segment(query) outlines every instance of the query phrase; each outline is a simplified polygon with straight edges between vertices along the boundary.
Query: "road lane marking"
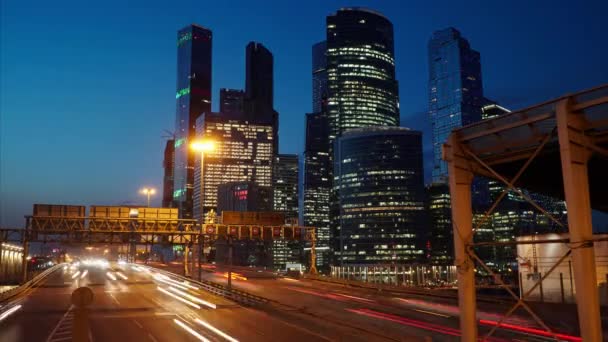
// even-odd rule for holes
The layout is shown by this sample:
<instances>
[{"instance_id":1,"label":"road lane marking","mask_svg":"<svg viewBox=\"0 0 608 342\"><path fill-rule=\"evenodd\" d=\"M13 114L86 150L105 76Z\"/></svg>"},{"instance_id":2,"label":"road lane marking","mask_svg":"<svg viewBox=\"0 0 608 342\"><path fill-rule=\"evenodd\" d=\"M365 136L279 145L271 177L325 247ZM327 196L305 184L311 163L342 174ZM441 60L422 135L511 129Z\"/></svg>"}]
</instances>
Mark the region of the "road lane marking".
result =
<instances>
[{"instance_id":1,"label":"road lane marking","mask_svg":"<svg viewBox=\"0 0 608 342\"><path fill-rule=\"evenodd\" d=\"M120 306L120 303L115 297L112 293L109 293L109 295L116 303L116 304Z\"/></svg>"},{"instance_id":2,"label":"road lane marking","mask_svg":"<svg viewBox=\"0 0 608 342\"><path fill-rule=\"evenodd\" d=\"M56 342L66 340L66 338L55 338L55 334L56 334L60 331L66 331L68 327L71 333L72 320L73 316L73 306L70 306L66 312L62 317L54 328L49 335L46 342ZM69 339L73 338L70 335Z\"/></svg>"},{"instance_id":3,"label":"road lane marking","mask_svg":"<svg viewBox=\"0 0 608 342\"><path fill-rule=\"evenodd\" d=\"M133 319L132 321L141 329L143 329L143 327L137 320Z\"/></svg>"},{"instance_id":4,"label":"road lane marking","mask_svg":"<svg viewBox=\"0 0 608 342\"><path fill-rule=\"evenodd\" d=\"M443 314L442 314L429 311L417 309L412 309L412 310L423 313L437 316L441 317L448 318L451 316Z\"/></svg>"}]
</instances>

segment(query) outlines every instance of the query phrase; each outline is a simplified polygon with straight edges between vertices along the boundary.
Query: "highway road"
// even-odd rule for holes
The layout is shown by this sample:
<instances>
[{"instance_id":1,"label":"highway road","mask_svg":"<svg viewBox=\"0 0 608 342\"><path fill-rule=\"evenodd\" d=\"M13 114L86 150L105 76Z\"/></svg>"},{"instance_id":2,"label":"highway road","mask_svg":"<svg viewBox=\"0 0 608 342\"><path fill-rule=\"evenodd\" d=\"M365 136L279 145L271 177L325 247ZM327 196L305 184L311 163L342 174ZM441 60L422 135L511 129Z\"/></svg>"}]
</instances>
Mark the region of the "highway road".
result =
<instances>
[{"instance_id":1,"label":"highway road","mask_svg":"<svg viewBox=\"0 0 608 342\"><path fill-rule=\"evenodd\" d=\"M269 303L246 307L205 291L177 276L169 277L150 268L133 265L113 265L106 267L96 264L82 265L78 267L64 267L53 273L37 287L0 307L0 341L40 341L53 342L70 341L75 311L70 302L71 292L82 285L93 289L94 300L90 307L90 324L89 335L91 341L357 341L423 341L429 337L434 341L459 341L457 312L454 307L425 300L313 281L270 277L264 273L261 278L236 279L232 281L235 287L269 299ZM535 334L501 330L495 341L519 340L532 341L547 341ZM207 280L222 283L227 281L222 272L202 272ZM516 317L510 324L532 328L531 321ZM176 271L177 264L163 267ZM487 313L488 322L497 318ZM482 326L482 332L488 330Z\"/></svg>"}]
</instances>

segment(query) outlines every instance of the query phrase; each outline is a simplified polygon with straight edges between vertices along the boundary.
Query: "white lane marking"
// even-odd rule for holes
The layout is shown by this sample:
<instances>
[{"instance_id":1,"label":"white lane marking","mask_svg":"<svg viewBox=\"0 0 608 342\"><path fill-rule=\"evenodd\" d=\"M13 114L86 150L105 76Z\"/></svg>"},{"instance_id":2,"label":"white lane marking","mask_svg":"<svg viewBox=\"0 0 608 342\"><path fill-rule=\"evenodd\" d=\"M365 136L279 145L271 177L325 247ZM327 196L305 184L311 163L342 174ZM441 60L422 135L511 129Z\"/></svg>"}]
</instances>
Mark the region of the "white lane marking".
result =
<instances>
[{"instance_id":1,"label":"white lane marking","mask_svg":"<svg viewBox=\"0 0 608 342\"><path fill-rule=\"evenodd\" d=\"M206 342L210 342L210 340L209 340L198 333L188 326L183 322L177 319L174 319L174 322L192 335L196 337L201 341Z\"/></svg>"},{"instance_id":2,"label":"white lane marking","mask_svg":"<svg viewBox=\"0 0 608 342\"><path fill-rule=\"evenodd\" d=\"M65 327L69 327L71 331L71 322L68 322L68 317L72 318L72 312L73 306L70 306L66 312L51 332L48 337L46 341L47 342L55 342L66 339L64 338L60 339L56 339L54 338L56 333L61 329L62 331L65 330ZM71 335L69 338L71 339Z\"/></svg>"},{"instance_id":3,"label":"white lane marking","mask_svg":"<svg viewBox=\"0 0 608 342\"><path fill-rule=\"evenodd\" d=\"M228 335L222 331L216 328L210 324L209 323L197 318L195 321L200 324L219 335L223 337L227 340L231 342L239 342L238 340Z\"/></svg>"},{"instance_id":4,"label":"white lane marking","mask_svg":"<svg viewBox=\"0 0 608 342\"><path fill-rule=\"evenodd\" d=\"M151 333L148 333L148 336L150 339L151 340L154 342L158 342Z\"/></svg>"},{"instance_id":5,"label":"white lane marking","mask_svg":"<svg viewBox=\"0 0 608 342\"><path fill-rule=\"evenodd\" d=\"M442 314L429 311L417 309L412 309L415 311L423 313L437 316L441 317L448 318L451 316L443 314Z\"/></svg>"},{"instance_id":6,"label":"white lane marking","mask_svg":"<svg viewBox=\"0 0 608 342\"><path fill-rule=\"evenodd\" d=\"M141 329L143 329L143 327L137 320L133 319L132 321Z\"/></svg>"},{"instance_id":7,"label":"white lane marking","mask_svg":"<svg viewBox=\"0 0 608 342\"><path fill-rule=\"evenodd\" d=\"M112 293L109 293L109 296L115 301L117 305L120 305L120 303Z\"/></svg>"}]
</instances>

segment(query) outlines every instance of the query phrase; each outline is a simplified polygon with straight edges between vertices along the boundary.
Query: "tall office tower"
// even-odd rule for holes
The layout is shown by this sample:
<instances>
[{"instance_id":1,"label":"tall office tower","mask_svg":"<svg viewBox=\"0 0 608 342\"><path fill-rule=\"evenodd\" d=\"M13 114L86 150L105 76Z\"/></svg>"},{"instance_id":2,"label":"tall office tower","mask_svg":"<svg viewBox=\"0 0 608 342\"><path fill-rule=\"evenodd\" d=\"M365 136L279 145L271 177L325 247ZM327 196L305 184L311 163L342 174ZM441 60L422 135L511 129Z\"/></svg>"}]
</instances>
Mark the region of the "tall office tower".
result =
<instances>
[{"instance_id":1,"label":"tall office tower","mask_svg":"<svg viewBox=\"0 0 608 342\"><path fill-rule=\"evenodd\" d=\"M278 133L279 129L278 114L274 109L273 98L273 56L271 52L259 42L250 42L246 48L246 70L244 111L248 116L248 121L266 124L272 124L274 129L274 155L278 155Z\"/></svg>"},{"instance_id":2,"label":"tall office tower","mask_svg":"<svg viewBox=\"0 0 608 342\"><path fill-rule=\"evenodd\" d=\"M331 182L329 174L330 163L328 142L329 134L329 129L326 111L322 111L317 113L312 113L306 114L306 127L303 176L303 211L302 215L303 219L303 226L316 227L317 249L317 267L321 269L329 269L329 262L330 223L329 214L329 201L331 189Z\"/></svg>"},{"instance_id":3,"label":"tall office tower","mask_svg":"<svg viewBox=\"0 0 608 342\"><path fill-rule=\"evenodd\" d=\"M334 187L337 193L339 204L339 249L335 254L341 266L388 265L410 262L418 262L423 260L424 254L423 246L426 241L427 221L425 206L425 193L423 176L422 137L421 132L399 127L371 127L346 131L336 142L334 164Z\"/></svg>"},{"instance_id":4,"label":"tall office tower","mask_svg":"<svg viewBox=\"0 0 608 342\"><path fill-rule=\"evenodd\" d=\"M220 112L225 113L242 113L244 109L244 103L245 93L243 90L220 88Z\"/></svg>"},{"instance_id":5,"label":"tall office tower","mask_svg":"<svg viewBox=\"0 0 608 342\"><path fill-rule=\"evenodd\" d=\"M163 167L164 171L163 182L163 188L162 207L173 207L174 167L175 141L174 139L169 139L166 143L164 152Z\"/></svg>"},{"instance_id":6,"label":"tall office tower","mask_svg":"<svg viewBox=\"0 0 608 342\"><path fill-rule=\"evenodd\" d=\"M382 14L368 9L358 8L342 8L334 14L327 17L327 80L328 94L327 107L330 131L330 144L345 131L349 129L372 126L399 126L399 116L398 83L395 78L393 31L392 23Z\"/></svg>"},{"instance_id":7,"label":"tall office tower","mask_svg":"<svg viewBox=\"0 0 608 342\"><path fill-rule=\"evenodd\" d=\"M481 120L481 108L483 104L483 97L482 78L479 52L472 49L466 39L461 36L460 32L453 28L448 28L433 33L428 45L430 107L429 111L433 135L433 155L434 163L432 173L432 181L447 183L447 164L442 159L442 146L446 141L452 129Z\"/></svg>"},{"instance_id":8,"label":"tall office tower","mask_svg":"<svg viewBox=\"0 0 608 342\"><path fill-rule=\"evenodd\" d=\"M312 103L313 113L321 112L325 101L327 100L327 84L328 80L327 75L327 58L326 54L327 50L327 45L326 40L313 45L312 50Z\"/></svg>"},{"instance_id":9,"label":"tall office tower","mask_svg":"<svg viewBox=\"0 0 608 342\"><path fill-rule=\"evenodd\" d=\"M279 154L275 159L273 167L273 198L274 204L272 209L276 212L281 212L285 214L285 218L288 224L296 225L298 222L298 195L299 189L298 185L299 171L299 159L297 154ZM274 240L272 243L272 249L273 267L276 269L285 269L288 263L299 263L301 256L301 243L298 241Z\"/></svg>"},{"instance_id":10,"label":"tall office tower","mask_svg":"<svg viewBox=\"0 0 608 342\"><path fill-rule=\"evenodd\" d=\"M196 124L197 138L216 141L214 151L205 152L203 156L203 179L204 195L201 199L201 154L196 152L194 197L194 218L201 220L210 209L217 210L218 186L225 183L250 181L261 187L272 187L272 169L274 142L273 137L273 126L269 124L261 124L243 120L241 114L215 113L205 113L197 119Z\"/></svg>"},{"instance_id":11,"label":"tall office tower","mask_svg":"<svg viewBox=\"0 0 608 342\"><path fill-rule=\"evenodd\" d=\"M176 111L174 182L173 200L178 208L181 218L192 218L193 200L194 169L195 155L188 147L195 136L195 126L197 118L203 113L211 112L212 40L212 31L197 25L189 25L178 32L177 49L177 78Z\"/></svg>"},{"instance_id":12,"label":"tall office tower","mask_svg":"<svg viewBox=\"0 0 608 342\"><path fill-rule=\"evenodd\" d=\"M271 201L272 197L270 191L273 190L269 187L260 187L255 182L249 181L244 182L231 182L218 185L217 210L217 215L220 216L223 211L256 212L265 212L272 211L273 205Z\"/></svg>"},{"instance_id":13,"label":"tall office tower","mask_svg":"<svg viewBox=\"0 0 608 342\"><path fill-rule=\"evenodd\" d=\"M453 229L451 219L451 204L449 186L445 183L434 183L427 187L427 210L429 221L430 235L428 240L429 254L429 262L433 265L452 265L454 260L453 239Z\"/></svg>"}]
</instances>

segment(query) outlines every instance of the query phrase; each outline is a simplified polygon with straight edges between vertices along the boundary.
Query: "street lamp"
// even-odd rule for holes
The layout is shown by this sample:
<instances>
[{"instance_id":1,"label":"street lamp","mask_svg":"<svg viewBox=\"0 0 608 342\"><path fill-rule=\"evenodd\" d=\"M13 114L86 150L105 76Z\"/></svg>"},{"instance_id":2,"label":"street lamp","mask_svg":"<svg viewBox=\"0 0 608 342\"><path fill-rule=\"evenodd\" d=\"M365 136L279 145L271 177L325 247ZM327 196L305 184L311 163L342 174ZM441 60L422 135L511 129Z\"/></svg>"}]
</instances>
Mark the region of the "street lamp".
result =
<instances>
[{"instance_id":1,"label":"street lamp","mask_svg":"<svg viewBox=\"0 0 608 342\"><path fill-rule=\"evenodd\" d=\"M150 207L150 196L155 194L156 190L153 188L143 188L141 191L142 194L147 195L147 207Z\"/></svg>"},{"instance_id":2,"label":"street lamp","mask_svg":"<svg viewBox=\"0 0 608 342\"><path fill-rule=\"evenodd\" d=\"M205 152L210 152L215 150L215 142L212 140L200 140L198 141L194 141L190 146L191 149L197 152L200 152L200 161L201 159L200 168L200 199L199 197L200 205L200 219L201 229L199 235L199 244L198 267L198 276L200 282L202 275L201 266L202 258L205 256L203 251L204 247L203 227L204 219L204 158ZM193 255L192 265L194 268L194 253ZM185 269L187 271L187 262L184 263Z\"/></svg>"}]
</instances>

